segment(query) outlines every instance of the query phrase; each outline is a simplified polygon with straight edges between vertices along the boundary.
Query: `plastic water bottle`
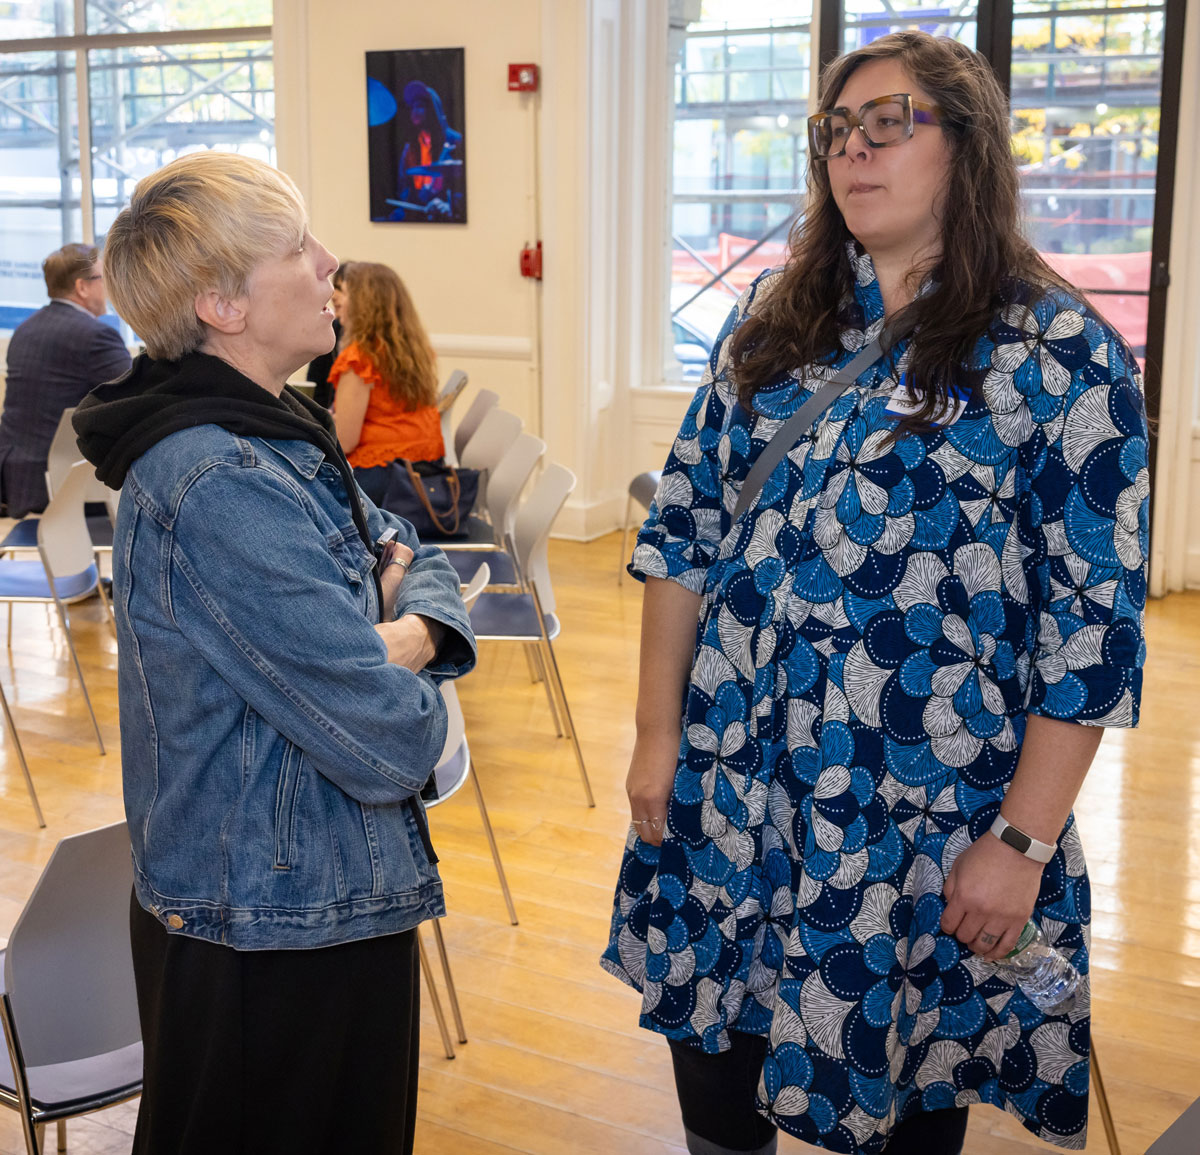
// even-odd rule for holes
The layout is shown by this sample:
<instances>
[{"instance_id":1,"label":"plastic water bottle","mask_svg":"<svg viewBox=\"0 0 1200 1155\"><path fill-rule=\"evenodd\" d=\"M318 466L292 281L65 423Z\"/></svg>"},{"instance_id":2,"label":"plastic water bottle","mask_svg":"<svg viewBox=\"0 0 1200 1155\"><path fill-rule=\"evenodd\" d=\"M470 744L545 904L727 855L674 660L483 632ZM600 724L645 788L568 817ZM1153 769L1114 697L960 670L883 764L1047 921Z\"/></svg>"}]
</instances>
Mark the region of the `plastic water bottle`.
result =
<instances>
[{"instance_id":1,"label":"plastic water bottle","mask_svg":"<svg viewBox=\"0 0 1200 1155\"><path fill-rule=\"evenodd\" d=\"M1023 930L1015 948L995 965L999 976L1019 986L1031 1003L1046 1014L1067 1015L1075 1006L1080 977L1078 971L1066 957L1047 942L1039 927L1030 919Z\"/></svg>"}]
</instances>

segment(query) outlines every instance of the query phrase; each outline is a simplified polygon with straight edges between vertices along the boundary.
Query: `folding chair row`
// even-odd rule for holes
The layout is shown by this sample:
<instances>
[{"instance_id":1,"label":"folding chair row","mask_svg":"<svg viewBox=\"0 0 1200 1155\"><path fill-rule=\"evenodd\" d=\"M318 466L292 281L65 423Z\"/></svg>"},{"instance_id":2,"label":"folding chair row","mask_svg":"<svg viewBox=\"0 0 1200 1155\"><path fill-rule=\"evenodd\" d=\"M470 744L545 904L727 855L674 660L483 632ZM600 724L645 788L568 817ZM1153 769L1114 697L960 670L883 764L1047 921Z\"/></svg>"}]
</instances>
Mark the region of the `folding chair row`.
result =
<instances>
[{"instance_id":1,"label":"folding chair row","mask_svg":"<svg viewBox=\"0 0 1200 1155\"><path fill-rule=\"evenodd\" d=\"M507 510L496 517L502 525L511 517L511 528L504 532L506 548L483 551L457 548L456 541L442 544L448 558L465 583L485 560L494 575L507 567L513 578L501 592L493 589L480 595L471 611L471 625L479 642L518 642L526 645L534 679L543 681L557 732L571 740L589 807L594 805L593 794L552 643L561 632L548 561L548 541L553 524L576 483L574 473L559 464L549 464L512 515ZM540 439L530 437L518 450L520 463L512 465L513 479L523 469L526 478L546 450ZM514 490L513 505L525 483L523 478Z\"/></svg>"},{"instance_id":2,"label":"folding chair row","mask_svg":"<svg viewBox=\"0 0 1200 1155\"><path fill-rule=\"evenodd\" d=\"M106 752L71 631L67 606L98 593L112 622L112 611L101 581L84 513L84 500L91 482L92 466L80 460L72 465L40 518L26 519L17 528L32 521L38 560L0 560L0 602L8 605L8 646L12 646L12 606L17 603L55 605L84 697L101 754ZM45 824L14 722L5 700L3 706L6 720L40 826ZM0 553L16 547L11 546L7 538L0 545Z\"/></svg>"}]
</instances>

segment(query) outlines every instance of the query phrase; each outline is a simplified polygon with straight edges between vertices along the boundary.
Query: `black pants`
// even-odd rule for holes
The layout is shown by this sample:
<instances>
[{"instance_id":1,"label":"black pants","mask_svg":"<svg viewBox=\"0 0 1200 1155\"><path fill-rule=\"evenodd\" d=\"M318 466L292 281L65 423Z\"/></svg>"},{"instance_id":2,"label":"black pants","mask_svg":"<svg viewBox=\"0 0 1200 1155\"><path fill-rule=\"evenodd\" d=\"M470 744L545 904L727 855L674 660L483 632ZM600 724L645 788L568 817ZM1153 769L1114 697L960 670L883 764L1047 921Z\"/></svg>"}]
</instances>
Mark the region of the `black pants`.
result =
<instances>
[{"instance_id":1,"label":"black pants","mask_svg":"<svg viewBox=\"0 0 1200 1155\"><path fill-rule=\"evenodd\" d=\"M755 1096L767 1047L766 1038L730 1030L731 1050L711 1055L685 1044L669 1040L679 1101L686 1131L716 1148L732 1152L756 1152L769 1146L777 1131L755 1108ZM884 1155L960 1155L967 1130L968 1112L967 1107L919 1113L897 1125L886 1147Z\"/></svg>"},{"instance_id":2,"label":"black pants","mask_svg":"<svg viewBox=\"0 0 1200 1155\"><path fill-rule=\"evenodd\" d=\"M419 1026L419 975L416 930L321 949L286 951L240 951L168 932L133 899L131 907L131 939L145 1055L145 1078L133 1149L135 1155L334 1155L355 1151L407 1155L412 1152L416 1110Z\"/></svg>"}]
</instances>

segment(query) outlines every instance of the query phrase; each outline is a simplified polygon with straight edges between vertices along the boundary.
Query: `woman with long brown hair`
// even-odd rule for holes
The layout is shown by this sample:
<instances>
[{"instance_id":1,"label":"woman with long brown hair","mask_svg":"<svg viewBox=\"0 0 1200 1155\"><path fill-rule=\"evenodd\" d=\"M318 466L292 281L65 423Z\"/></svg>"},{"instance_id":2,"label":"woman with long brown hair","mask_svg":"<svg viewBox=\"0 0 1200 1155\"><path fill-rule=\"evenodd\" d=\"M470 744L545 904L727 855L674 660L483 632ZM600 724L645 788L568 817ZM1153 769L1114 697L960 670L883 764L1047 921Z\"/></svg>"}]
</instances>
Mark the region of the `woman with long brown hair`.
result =
<instances>
[{"instance_id":1,"label":"woman with long brown hair","mask_svg":"<svg viewBox=\"0 0 1200 1155\"><path fill-rule=\"evenodd\" d=\"M1136 726L1140 699L1148 501L1147 434L1139 367L1119 335L1049 269L1023 236L1006 98L983 58L957 42L908 31L880 38L828 66L810 128L809 201L785 267L758 278L735 307L675 443L629 568L646 582L635 746L627 781L632 819L603 966L643 993L641 1025L669 1038L689 1152L774 1152L777 1128L840 1153L958 1155L971 1102L994 1104L1049 1142L1076 1149L1085 1142L1089 1074L1088 879L1071 809L1105 726ZM1013 949L1031 919L1083 974L1073 1006L1040 1010L992 965Z\"/></svg>"},{"instance_id":2,"label":"woman with long brown hair","mask_svg":"<svg viewBox=\"0 0 1200 1155\"><path fill-rule=\"evenodd\" d=\"M354 261L344 266L339 307L345 326L344 346L330 372L330 381L335 387L334 414L339 442L366 493L378 501L371 479L385 477L388 467L394 460L431 461L443 458L444 446L438 410L435 354L406 287L393 269L380 263Z\"/></svg>"}]
</instances>

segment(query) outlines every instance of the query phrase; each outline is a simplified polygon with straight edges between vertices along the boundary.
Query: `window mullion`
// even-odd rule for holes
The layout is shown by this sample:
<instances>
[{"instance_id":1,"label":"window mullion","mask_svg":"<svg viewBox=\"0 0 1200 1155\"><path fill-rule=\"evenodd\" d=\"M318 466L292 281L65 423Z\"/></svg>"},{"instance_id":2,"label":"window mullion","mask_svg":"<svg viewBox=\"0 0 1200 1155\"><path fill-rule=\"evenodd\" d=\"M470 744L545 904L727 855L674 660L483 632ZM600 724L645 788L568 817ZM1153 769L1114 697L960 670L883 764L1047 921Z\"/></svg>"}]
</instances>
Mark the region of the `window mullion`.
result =
<instances>
[{"instance_id":1,"label":"window mullion","mask_svg":"<svg viewBox=\"0 0 1200 1155\"><path fill-rule=\"evenodd\" d=\"M82 44L76 51L75 65L80 183L80 203L82 238L85 244L95 244L95 226L92 183L93 171L91 141L90 59L87 47ZM86 0L74 0L74 28L86 30Z\"/></svg>"}]
</instances>

